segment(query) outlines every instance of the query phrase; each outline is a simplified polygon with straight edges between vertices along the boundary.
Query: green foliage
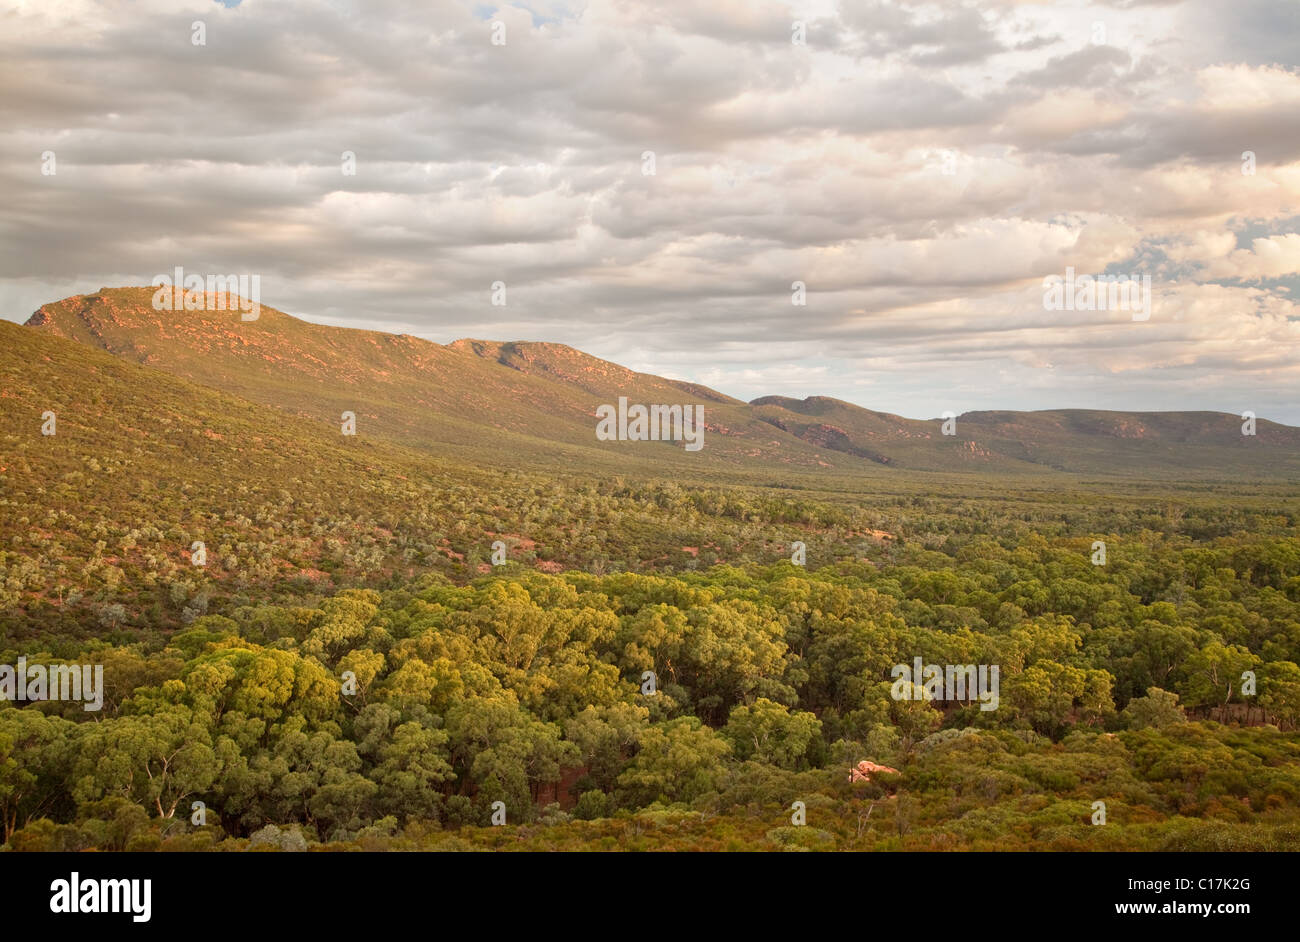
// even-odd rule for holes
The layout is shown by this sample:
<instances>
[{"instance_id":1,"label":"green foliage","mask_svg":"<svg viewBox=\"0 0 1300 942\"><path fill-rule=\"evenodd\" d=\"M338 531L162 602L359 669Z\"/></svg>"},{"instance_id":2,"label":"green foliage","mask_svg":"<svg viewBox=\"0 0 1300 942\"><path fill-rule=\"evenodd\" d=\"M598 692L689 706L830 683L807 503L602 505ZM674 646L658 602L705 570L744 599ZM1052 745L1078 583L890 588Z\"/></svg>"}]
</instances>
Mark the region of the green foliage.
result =
<instances>
[{"instance_id":1,"label":"green foliage","mask_svg":"<svg viewBox=\"0 0 1300 942\"><path fill-rule=\"evenodd\" d=\"M0 704L0 814L11 850L392 848L693 849L1296 849L1300 823L1300 506L1289 484L1208 480L1194 487L1020 477L935 476L700 464L665 481L662 466L612 458L603 475L520 469L510 448L464 441L465 457L450 462L402 444L419 422L410 408L376 440L346 441L316 418L290 415L35 332L6 327L5 408L0 426L0 660L104 665L104 711L87 714L78 703ZM918 658L929 664L999 666L1000 704L893 699L890 668ZM899 770L850 784L849 768L864 758ZM60 413L59 435L43 439L36 420L46 407ZM493 569L486 552L496 537L508 543L508 564ZM208 566L189 564L192 541L207 543ZM807 803L807 828L790 823L791 801ZM807 544L807 567L790 563L791 541ZM1107 825L1091 825L1091 805L1106 801ZM1091 563L1096 539L1107 541L1106 564ZM496 801L506 806L505 827L491 826ZM483 353L458 350L448 369Z\"/></svg>"},{"instance_id":2,"label":"green foliage","mask_svg":"<svg viewBox=\"0 0 1300 942\"><path fill-rule=\"evenodd\" d=\"M806 850L1039 846L1062 848L1291 847L1300 805L1300 746L1294 734L1300 676L1285 636L1269 636L1257 652L1199 624L1214 602L1126 601L1127 635L1049 613L1008 615L1002 598L1013 585L1021 600L1036 569L1070 564L1069 550L1043 545L1031 556L987 546L978 557L951 560L942 591L912 564L882 569L833 566L795 574L787 566L728 568L678 576L515 573L458 585L437 579L380 592L346 590L293 616L298 628L267 632L280 613L246 605L148 644L61 650L71 661L102 658L108 695L98 716L55 703L0 707L0 810L12 849L298 849L321 841L376 848L441 846L440 832L458 830L472 846L492 846L494 802L502 802L524 846L659 846L659 842ZM1000 707L892 698L889 667L917 656L934 663L994 663L1003 669ZM1238 578L1233 603L1291 617L1295 602L1258 594ZM847 769L864 757L900 770L849 785ZM1164 679L1121 704L1114 677ZM1252 700L1225 679L1256 668L1260 693ZM971 613L954 629L933 626L954 603ZM788 809L795 797L807 803L808 828L791 826ZM1110 809L1104 831L1089 822L1096 799ZM1132 656L1131 635L1152 639L1141 662ZM193 801L205 802L209 823L188 822ZM665 681L651 696L641 685L645 669ZM1203 554L1218 587L1226 568ZM344 693L343 671L356 674L355 691ZM1179 823L1200 820L1218 829L1190 829Z\"/></svg>"}]
</instances>

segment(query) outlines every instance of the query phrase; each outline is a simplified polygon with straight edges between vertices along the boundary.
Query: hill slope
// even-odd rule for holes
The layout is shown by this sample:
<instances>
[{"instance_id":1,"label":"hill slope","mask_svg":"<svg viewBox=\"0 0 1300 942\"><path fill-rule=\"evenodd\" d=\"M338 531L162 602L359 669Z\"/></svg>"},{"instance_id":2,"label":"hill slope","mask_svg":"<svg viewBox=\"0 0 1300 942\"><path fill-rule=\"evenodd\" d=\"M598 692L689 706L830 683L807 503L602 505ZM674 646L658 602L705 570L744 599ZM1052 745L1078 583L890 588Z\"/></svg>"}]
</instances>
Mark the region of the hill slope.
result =
<instances>
[{"instance_id":1,"label":"hill slope","mask_svg":"<svg viewBox=\"0 0 1300 942\"><path fill-rule=\"evenodd\" d=\"M483 467L360 435L343 436L338 425L293 415L141 365L64 337L0 320L0 587L0 641L49 629L67 637L93 631L178 626L204 613L224 613L251 601L293 604L351 586L387 586L435 573L460 581L487 574L496 540L508 547L506 568L649 571L691 569L725 559L771 561L785 557L789 539L802 539L822 558L853 552L876 516L797 495L702 487L687 490L658 480L518 470L508 463ZM205 543L206 566L192 564L193 542Z\"/></svg>"},{"instance_id":2,"label":"hill slope","mask_svg":"<svg viewBox=\"0 0 1300 942\"><path fill-rule=\"evenodd\" d=\"M343 410L357 413L357 434L402 443L422 450L585 466L640 462L652 454L654 463L688 468L702 465L755 463L812 468L825 467L817 448L773 431L744 403L708 389L633 372L561 345L463 340L446 346L410 336L311 324L263 305L258 321L244 322L235 311L154 311L150 288L121 288L70 298L39 308L27 325L97 347L117 356L162 369L192 381L337 427ZM635 403L704 404L706 449L692 454L670 443L597 442L595 434L597 406L616 403L621 395Z\"/></svg>"},{"instance_id":3,"label":"hill slope","mask_svg":"<svg viewBox=\"0 0 1300 942\"><path fill-rule=\"evenodd\" d=\"M563 345L467 339L444 345L409 336L312 324L263 305L259 320L245 323L235 311L154 311L151 288L117 288L43 305L27 324L209 387L337 428L343 411L356 413L358 434L436 454L457 455L480 462L613 470L638 469L666 475L774 470L880 475L894 469L991 473L1078 473L1135 477L1288 477L1300 473L1300 430L1259 419L1255 437L1241 435L1241 417L1225 413L1158 413L1063 410L1032 412L970 412L957 417L955 435L942 435L941 420L918 420L877 412L829 397L763 397L746 403L700 385L635 372ZM705 408L705 448L690 454L677 443L599 442L594 435L597 406L616 403L621 395L632 403L699 404Z\"/></svg>"},{"instance_id":4,"label":"hill slope","mask_svg":"<svg viewBox=\"0 0 1300 942\"><path fill-rule=\"evenodd\" d=\"M893 467L933 470L982 470L990 472L1032 469L1122 476L1145 475L1193 477L1204 475L1293 476L1300 468L1300 429L1257 419L1255 436L1243 436L1241 416L1210 412L1124 412L1095 410L975 411L956 416L954 435L942 435L942 420L915 420L869 410L829 397L812 397L802 400L773 396L754 400L751 404L762 419L807 442Z\"/></svg>"}]
</instances>

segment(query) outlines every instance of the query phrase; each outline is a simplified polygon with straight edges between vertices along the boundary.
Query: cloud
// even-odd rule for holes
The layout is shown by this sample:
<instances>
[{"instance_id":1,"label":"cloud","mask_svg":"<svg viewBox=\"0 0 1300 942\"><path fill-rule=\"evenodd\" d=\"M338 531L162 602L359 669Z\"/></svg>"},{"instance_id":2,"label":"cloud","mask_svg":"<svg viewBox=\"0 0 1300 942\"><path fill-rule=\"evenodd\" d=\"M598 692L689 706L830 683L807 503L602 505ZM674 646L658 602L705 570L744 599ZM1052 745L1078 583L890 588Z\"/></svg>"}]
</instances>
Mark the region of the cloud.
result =
<instances>
[{"instance_id":1,"label":"cloud","mask_svg":"<svg viewBox=\"0 0 1300 942\"><path fill-rule=\"evenodd\" d=\"M316 321L398 330L445 342L460 336L556 340L646 370L714 384L732 395L828 394L899 414L1110 403L1121 408L1239 408L1300 422L1292 394L1300 344L1291 280L1299 272L1300 71L1283 41L1295 4L1213 3L1042 6L1010 2L910 3L617 2L507 4L247 0L231 8L205 0L10 2L0 14L0 189L0 315L21 321L43 301L173 270L260 273L264 302ZM1042 309L1041 280L1070 266L1081 272L1149 270L1157 303L1149 324ZM495 280L509 285L508 308L489 304ZM791 305L791 282L807 283L807 306ZM506 45L492 45L492 21L505 24ZM794 20L805 22L807 45L792 43ZM195 20L205 23L206 45L193 44ZM344 174L344 151L356 155L356 175Z\"/></svg>"},{"instance_id":2,"label":"cloud","mask_svg":"<svg viewBox=\"0 0 1300 942\"><path fill-rule=\"evenodd\" d=\"M1194 241L1171 252L1172 257L1193 264L1207 279L1255 282L1265 279L1278 279L1290 275L1300 274L1300 232L1252 239L1249 248L1236 248L1237 236L1230 232L1214 233L1200 233Z\"/></svg>"}]
</instances>

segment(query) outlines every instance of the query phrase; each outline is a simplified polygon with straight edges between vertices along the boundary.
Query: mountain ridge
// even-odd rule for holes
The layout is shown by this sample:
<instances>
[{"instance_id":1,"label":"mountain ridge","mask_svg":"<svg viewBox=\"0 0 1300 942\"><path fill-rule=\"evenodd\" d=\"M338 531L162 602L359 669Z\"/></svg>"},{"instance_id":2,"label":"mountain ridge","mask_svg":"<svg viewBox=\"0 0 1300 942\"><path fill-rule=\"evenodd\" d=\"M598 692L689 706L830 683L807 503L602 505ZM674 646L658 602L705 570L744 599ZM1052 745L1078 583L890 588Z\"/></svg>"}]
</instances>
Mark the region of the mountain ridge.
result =
<instances>
[{"instance_id":1,"label":"mountain ridge","mask_svg":"<svg viewBox=\"0 0 1300 942\"><path fill-rule=\"evenodd\" d=\"M42 304L24 327L61 336L213 388L304 417L333 423L344 410L354 412L364 433L434 454L498 444L525 459L563 448L573 464L621 448L631 458L627 443L595 441L596 407L625 396L633 403L704 405L705 449L690 456L676 443L650 442L635 456L669 472L695 464L766 466L859 473L888 469L924 471L1134 473L1292 474L1300 470L1300 429L1259 418L1254 437L1241 434L1242 418L1231 413L1060 409L1027 411L975 410L955 416L955 434L944 434L943 419L911 419L826 396L762 396L746 402L701 384L642 373L557 342L462 339L443 344L406 334L315 324L261 304L258 319L246 322L227 297L224 310L155 311L152 288L126 286Z\"/></svg>"}]
</instances>

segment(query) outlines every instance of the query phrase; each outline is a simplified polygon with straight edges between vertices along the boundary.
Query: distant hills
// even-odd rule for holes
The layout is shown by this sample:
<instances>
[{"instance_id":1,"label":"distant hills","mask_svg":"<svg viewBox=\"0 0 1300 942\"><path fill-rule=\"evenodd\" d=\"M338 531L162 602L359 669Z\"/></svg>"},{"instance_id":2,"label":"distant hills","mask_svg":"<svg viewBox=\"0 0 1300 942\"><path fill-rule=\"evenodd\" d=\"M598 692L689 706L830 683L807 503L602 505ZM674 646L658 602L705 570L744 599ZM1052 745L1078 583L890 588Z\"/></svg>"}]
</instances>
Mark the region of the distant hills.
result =
<instances>
[{"instance_id":1,"label":"distant hills","mask_svg":"<svg viewBox=\"0 0 1300 942\"><path fill-rule=\"evenodd\" d=\"M411 336L312 324L262 304L258 320L242 321L238 310L155 311L152 287L108 288L44 305L26 322L31 330L80 343L223 393L279 410L337 433L342 411L356 413L358 435L432 454L570 467L635 467L667 475L690 469L763 468L862 474L927 471L1178 477L1288 477L1300 472L1300 429L1258 419L1255 437L1243 436L1239 415L1209 412L1125 412L1078 410L969 412L956 417L956 435L941 434L942 419L908 419L825 397L763 397L747 403L706 387L637 372L560 344L466 339L443 345ZM602 442L595 439L596 408L621 396L642 404L703 404L705 412L705 448L692 454L672 442ZM7 344L1 357L19 355Z\"/></svg>"}]
</instances>

